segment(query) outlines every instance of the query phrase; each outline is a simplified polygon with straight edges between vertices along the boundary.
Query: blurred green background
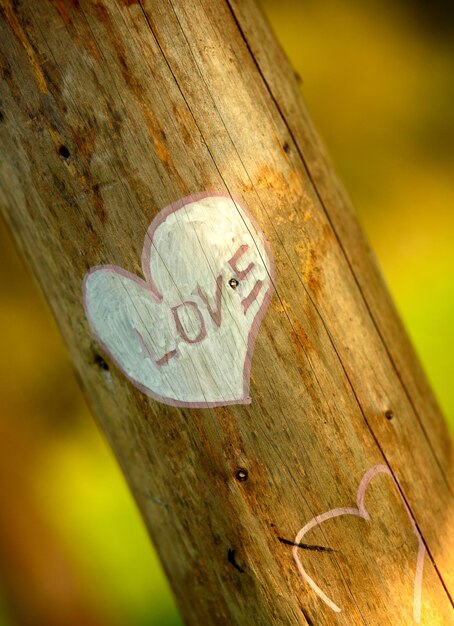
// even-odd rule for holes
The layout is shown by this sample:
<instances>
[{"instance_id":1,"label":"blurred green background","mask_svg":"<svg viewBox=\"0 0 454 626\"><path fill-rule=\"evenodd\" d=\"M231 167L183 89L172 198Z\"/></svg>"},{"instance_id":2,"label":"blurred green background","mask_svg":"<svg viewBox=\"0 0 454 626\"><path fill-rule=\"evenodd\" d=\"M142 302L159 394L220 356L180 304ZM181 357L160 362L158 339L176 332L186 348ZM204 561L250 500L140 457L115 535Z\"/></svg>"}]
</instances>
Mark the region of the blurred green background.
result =
<instances>
[{"instance_id":1,"label":"blurred green background","mask_svg":"<svg viewBox=\"0 0 454 626\"><path fill-rule=\"evenodd\" d=\"M303 80L302 88L313 119L354 202L393 295L449 422L454 426L454 386L450 381L454 332L453 323L454 295L452 234L454 222L454 129L453 22L446 2L313 0L263 0L262 4L286 52ZM141 521L110 450L96 428L79 391L55 325L32 280L20 262L4 227L0 224L0 344L3 350L0 365L0 442L0 624L5 626L40 625L172 626L180 623L177 610Z\"/></svg>"}]
</instances>

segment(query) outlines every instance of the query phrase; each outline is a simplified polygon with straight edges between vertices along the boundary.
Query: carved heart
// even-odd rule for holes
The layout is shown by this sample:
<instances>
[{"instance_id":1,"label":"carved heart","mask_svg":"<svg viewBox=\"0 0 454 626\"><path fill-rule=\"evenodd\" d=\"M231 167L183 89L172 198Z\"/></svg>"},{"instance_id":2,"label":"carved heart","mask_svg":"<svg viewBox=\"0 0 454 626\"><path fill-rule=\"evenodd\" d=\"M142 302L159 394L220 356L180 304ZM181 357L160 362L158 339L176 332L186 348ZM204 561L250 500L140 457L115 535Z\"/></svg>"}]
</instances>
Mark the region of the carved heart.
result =
<instances>
[{"instance_id":1,"label":"carved heart","mask_svg":"<svg viewBox=\"0 0 454 626\"><path fill-rule=\"evenodd\" d=\"M183 199L163 209L152 222L146 234L142 256L142 268L145 280L113 265L93 267L84 278L84 302L87 318L96 337L129 379L143 392L160 401L175 406L203 407L221 405L250 403L249 384L252 353L259 326L272 296L274 273L274 262L268 245L261 232L243 208L229 196L205 193Z\"/></svg>"},{"instance_id":2,"label":"carved heart","mask_svg":"<svg viewBox=\"0 0 454 626\"><path fill-rule=\"evenodd\" d=\"M409 517L413 531L418 540L418 548L415 571L413 605L413 615L415 622L420 623L422 580L425 549L424 543L413 518L402 491L399 485L388 467L384 465L376 465L366 472L358 488L357 495L357 507L341 507L330 510L313 518L299 531L294 541L293 556L299 571L303 579L328 606L335 612L342 611L322 590L308 574L304 568L299 557L298 548L304 537L310 530L330 519L341 516L357 516L367 521L371 519L365 507L365 497L367 489L371 481L377 474L382 473L388 474L392 479L398 491Z\"/></svg>"}]
</instances>

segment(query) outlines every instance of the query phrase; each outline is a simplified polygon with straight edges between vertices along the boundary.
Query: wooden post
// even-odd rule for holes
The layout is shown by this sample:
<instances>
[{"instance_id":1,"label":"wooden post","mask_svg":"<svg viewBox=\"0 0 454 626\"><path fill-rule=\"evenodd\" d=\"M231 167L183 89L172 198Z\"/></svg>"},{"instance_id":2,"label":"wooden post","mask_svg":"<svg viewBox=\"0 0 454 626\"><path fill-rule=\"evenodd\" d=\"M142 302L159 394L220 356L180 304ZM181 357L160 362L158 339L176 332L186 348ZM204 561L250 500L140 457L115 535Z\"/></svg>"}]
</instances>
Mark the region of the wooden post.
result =
<instances>
[{"instance_id":1,"label":"wooden post","mask_svg":"<svg viewBox=\"0 0 454 626\"><path fill-rule=\"evenodd\" d=\"M449 624L453 619L450 591L454 585L452 514L452 450L446 426L392 304L351 206L331 169L304 108L297 81L259 9L250 0L62 0L35 2L1 0L1 209L54 312L85 394L123 469L188 624L383 624ZM92 266L113 264L141 277L140 257L147 228L160 209L189 195L206 191L234 196L267 239L276 267L272 300L258 332L251 372L251 403L205 408L174 407L148 397L132 384L93 337L83 307L82 280Z\"/></svg>"}]
</instances>

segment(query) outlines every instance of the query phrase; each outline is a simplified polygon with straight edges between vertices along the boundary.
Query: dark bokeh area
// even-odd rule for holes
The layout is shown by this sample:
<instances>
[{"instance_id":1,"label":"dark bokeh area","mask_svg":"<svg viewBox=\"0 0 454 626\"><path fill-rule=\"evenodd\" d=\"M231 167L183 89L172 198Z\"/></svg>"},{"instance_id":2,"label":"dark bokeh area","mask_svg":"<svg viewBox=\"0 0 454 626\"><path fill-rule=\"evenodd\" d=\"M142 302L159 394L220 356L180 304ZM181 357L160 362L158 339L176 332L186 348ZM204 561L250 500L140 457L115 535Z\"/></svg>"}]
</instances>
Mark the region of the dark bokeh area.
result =
<instances>
[{"instance_id":1,"label":"dark bokeh area","mask_svg":"<svg viewBox=\"0 0 454 626\"><path fill-rule=\"evenodd\" d=\"M454 254L452 239L454 220L454 83L453 4L445 2L356 0L263 0L262 4L286 52L303 80L302 88L312 116L345 185L351 195L393 295L450 424L454 426L454 387L450 380L453 344ZM20 261L4 226L0 223L0 341L2 356L0 365L0 626L173 626L181 623L168 587L139 516L110 450L93 422L79 390L56 327L38 290Z\"/></svg>"}]
</instances>

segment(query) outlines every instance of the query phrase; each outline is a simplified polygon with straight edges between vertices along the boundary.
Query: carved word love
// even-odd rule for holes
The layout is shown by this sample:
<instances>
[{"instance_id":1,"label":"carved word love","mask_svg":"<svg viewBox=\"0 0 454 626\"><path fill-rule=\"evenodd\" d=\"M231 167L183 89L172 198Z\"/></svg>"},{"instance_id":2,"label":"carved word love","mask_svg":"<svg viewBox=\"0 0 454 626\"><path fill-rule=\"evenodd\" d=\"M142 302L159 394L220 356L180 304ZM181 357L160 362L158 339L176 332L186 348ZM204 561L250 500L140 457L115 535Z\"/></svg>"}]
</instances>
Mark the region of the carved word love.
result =
<instances>
[{"instance_id":1,"label":"carved word love","mask_svg":"<svg viewBox=\"0 0 454 626\"><path fill-rule=\"evenodd\" d=\"M388 474L392 479L398 491L409 517L413 531L418 540L418 548L416 562L414 583L413 612L414 621L420 623L421 607L422 579L425 551L425 546L403 494L396 480L388 467L384 465L376 465L366 472L362 479L357 492L357 507L341 507L330 510L313 518L299 531L295 539L292 551L294 560L303 579L328 606L335 612L342 611L322 590L308 574L304 568L299 557L298 548L304 537L310 530L328 520L341 516L357 516L367 521L371 520L370 516L365 507L365 497L367 489L372 479L380 473Z\"/></svg>"},{"instance_id":2,"label":"carved word love","mask_svg":"<svg viewBox=\"0 0 454 626\"><path fill-rule=\"evenodd\" d=\"M258 329L272 296L274 275L274 263L270 249L261 232L243 208L229 196L205 193L183 199L159 212L146 233L142 256L142 269L145 280L119 267L107 265L93 267L85 277L83 286L85 311L93 332L100 343L135 386L151 397L170 405L196 407L250 403L249 384L252 354Z\"/></svg>"}]
</instances>

